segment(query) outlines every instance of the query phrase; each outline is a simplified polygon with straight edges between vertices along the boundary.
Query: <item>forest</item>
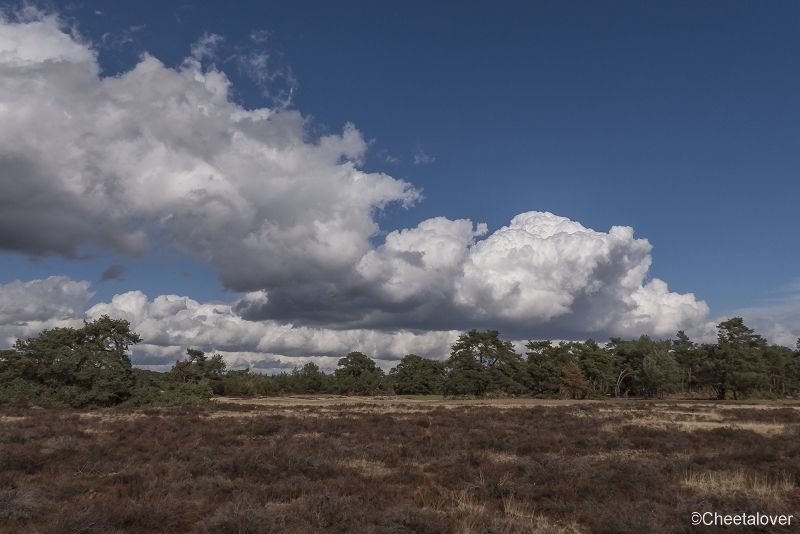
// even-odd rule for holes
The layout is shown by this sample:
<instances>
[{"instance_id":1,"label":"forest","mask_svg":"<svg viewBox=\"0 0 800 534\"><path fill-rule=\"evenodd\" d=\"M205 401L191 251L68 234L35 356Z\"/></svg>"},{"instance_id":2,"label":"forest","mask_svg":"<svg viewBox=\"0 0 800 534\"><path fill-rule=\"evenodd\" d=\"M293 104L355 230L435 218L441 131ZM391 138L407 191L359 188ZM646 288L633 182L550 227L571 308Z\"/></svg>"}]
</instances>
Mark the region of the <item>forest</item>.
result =
<instances>
[{"instance_id":1,"label":"forest","mask_svg":"<svg viewBox=\"0 0 800 534\"><path fill-rule=\"evenodd\" d=\"M386 395L441 395L454 398L526 396L536 398L598 399L611 397L656 398L675 397L729 399L795 397L800 391L800 339L796 350L770 344L736 317L719 324L717 344L695 344L681 330L673 340L654 340L645 335L632 341L613 337L604 346L590 339L584 342L528 341L524 357L516 352L511 342L501 339L498 331L470 331L458 337L446 362L408 354L387 374L362 352L354 351L341 358L332 373L325 373L313 362L279 374L267 375L246 370L227 370L223 356L188 348L185 360L177 361L169 372L161 373L133 367L128 352L131 346L141 341L128 322L104 316L79 328L53 328L26 340L18 340L10 350L0 351L0 401L78 407L98 407L119 405L158 406L206 402L214 396L271 396L293 394Z\"/></svg>"}]
</instances>

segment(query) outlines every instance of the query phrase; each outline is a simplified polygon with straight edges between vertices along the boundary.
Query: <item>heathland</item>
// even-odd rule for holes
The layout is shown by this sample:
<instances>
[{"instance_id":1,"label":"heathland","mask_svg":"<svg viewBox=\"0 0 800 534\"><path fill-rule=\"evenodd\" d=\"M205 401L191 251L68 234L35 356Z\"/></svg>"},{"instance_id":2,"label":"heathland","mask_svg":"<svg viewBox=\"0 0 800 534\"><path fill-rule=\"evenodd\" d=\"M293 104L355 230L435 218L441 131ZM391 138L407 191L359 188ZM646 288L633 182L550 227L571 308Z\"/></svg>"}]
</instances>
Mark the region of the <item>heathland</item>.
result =
<instances>
[{"instance_id":1,"label":"heathland","mask_svg":"<svg viewBox=\"0 0 800 534\"><path fill-rule=\"evenodd\" d=\"M790 401L757 404L697 402L605 401L546 401L530 399L438 400L392 397L299 396L255 399L229 399L204 405L139 408L124 406L94 410L6 405L0 410L0 533L65 532L185 532L234 533L283 532L487 533L492 532L603 533L749 532L794 532L800 517L800 406ZM692 527L692 513L793 515L791 526Z\"/></svg>"}]
</instances>

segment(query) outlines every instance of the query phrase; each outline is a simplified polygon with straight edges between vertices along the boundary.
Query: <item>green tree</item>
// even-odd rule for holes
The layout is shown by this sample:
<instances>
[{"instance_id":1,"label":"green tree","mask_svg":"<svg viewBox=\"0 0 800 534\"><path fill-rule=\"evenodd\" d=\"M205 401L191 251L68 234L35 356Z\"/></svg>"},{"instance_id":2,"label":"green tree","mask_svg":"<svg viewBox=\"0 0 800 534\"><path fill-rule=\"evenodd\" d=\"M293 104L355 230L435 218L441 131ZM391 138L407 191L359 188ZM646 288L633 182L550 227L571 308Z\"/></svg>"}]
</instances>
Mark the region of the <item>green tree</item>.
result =
<instances>
[{"instance_id":1,"label":"green tree","mask_svg":"<svg viewBox=\"0 0 800 534\"><path fill-rule=\"evenodd\" d=\"M718 325L718 343L714 345L704 345L705 360L701 374L705 385L715 390L719 399L725 399L729 391L733 393L734 399L738 399L742 395L746 395L755 389L766 386L769 381L764 362L763 353L767 346L766 340L744 325L742 317L735 317Z\"/></svg>"},{"instance_id":2,"label":"green tree","mask_svg":"<svg viewBox=\"0 0 800 534\"><path fill-rule=\"evenodd\" d=\"M338 361L338 367L334 371L338 389L342 393L353 393L361 395L372 395L378 393L383 387L384 372L376 366L375 362L361 352L354 351Z\"/></svg>"},{"instance_id":3,"label":"green tree","mask_svg":"<svg viewBox=\"0 0 800 534\"><path fill-rule=\"evenodd\" d=\"M681 380L682 374L680 366L672 355L662 348L658 348L643 358L641 374L642 376L642 381L646 389L646 394L650 396L654 395L661 399L664 393L672 393L678 391L681 386Z\"/></svg>"},{"instance_id":4,"label":"green tree","mask_svg":"<svg viewBox=\"0 0 800 534\"><path fill-rule=\"evenodd\" d=\"M796 355L792 350L787 347L778 345L773 345L763 349L763 360L764 366L767 376L769 392L776 395L784 396L796 390L798 385L795 373L794 372Z\"/></svg>"},{"instance_id":5,"label":"green tree","mask_svg":"<svg viewBox=\"0 0 800 534\"><path fill-rule=\"evenodd\" d=\"M554 346L550 340L538 341L529 341L525 346L529 349L526 353L527 359L527 370L528 376L527 385L532 393L540 395L555 395L559 393L561 387L562 369L573 359L567 342L562 342Z\"/></svg>"},{"instance_id":6,"label":"green tree","mask_svg":"<svg viewBox=\"0 0 800 534\"><path fill-rule=\"evenodd\" d=\"M141 341L137 333L131 332L129 321L112 319L106 314L94 321L85 323L81 329L59 328L43 331L36 337L17 341L11 351L4 351L0 357L0 400L11 400L15 395L28 397L30 401L40 403L63 403L74 407L93 406L109 406L121 403L130 398L135 384L131 362L127 352L130 346Z\"/></svg>"},{"instance_id":7,"label":"green tree","mask_svg":"<svg viewBox=\"0 0 800 534\"><path fill-rule=\"evenodd\" d=\"M498 331L479 332L474 329L466 334L461 335L452 348L451 354L444 366L448 372L444 385L444 395L473 395L482 396L489 392L501 391L514 394L522 393L525 389L523 384L526 379L525 361L514 350L511 342L500 340Z\"/></svg>"},{"instance_id":8,"label":"green tree","mask_svg":"<svg viewBox=\"0 0 800 534\"><path fill-rule=\"evenodd\" d=\"M615 360L615 371L617 375L617 385L615 393L618 397L624 389L626 395L630 392L644 396L649 395L651 385L648 378L643 372L645 358L657 351L670 351L671 341L654 341L648 336L644 335L636 340L625 341L618 338L611 338L606 348L612 355Z\"/></svg>"},{"instance_id":9,"label":"green tree","mask_svg":"<svg viewBox=\"0 0 800 534\"><path fill-rule=\"evenodd\" d=\"M308 362L301 368L295 368L292 372L293 383L295 392L303 394L308 393L318 393L323 390L325 379L325 375L314 362Z\"/></svg>"},{"instance_id":10,"label":"green tree","mask_svg":"<svg viewBox=\"0 0 800 534\"><path fill-rule=\"evenodd\" d=\"M583 375L589 382L588 386L591 392L602 393L608 393L613 386L617 377L615 362L616 361L611 352L600 346L592 339L589 339L583 343L575 342L569 344L573 358L577 361Z\"/></svg>"},{"instance_id":11,"label":"green tree","mask_svg":"<svg viewBox=\"0 0 800 534\"><path fill-rule=\"evenodd\" d=\"M681 380L681 387L682 391L695 391L699 388L698 373L703 364L703 352L698 345L691 341L682 329L676 334L677 340L672 340L672 352L676 362L680 365L682 373Z\"/></svg>"},{"instance_id":12,"label":"green tree","mask_svg":"<svg viewBox=\"0 0 800 534\"><path fill-rule=\"evenodd\" d=\"M389 376L393 388L397 394L413 394L417 395L441 393L445 371L444 364L438 361L420 357L414 354L407 354L396 367L390 370Z\"/></svg>"},{"instance_id":13,"label":"green tree","mask_svg":"<svg viewBox=\"0 0 800 534\"><path fill-rule=\"evenodd\" d=\"M177 361L171 370L170 373L175 380L188 384L197 384L204 380L208 383L214 394L222 394L224 391L223 376L226 370L226 365L222 355L216 353L210 358L206 357L205 352L192 348L187 348L187 359L182 361Z\"/></svg>"}]
</instances>

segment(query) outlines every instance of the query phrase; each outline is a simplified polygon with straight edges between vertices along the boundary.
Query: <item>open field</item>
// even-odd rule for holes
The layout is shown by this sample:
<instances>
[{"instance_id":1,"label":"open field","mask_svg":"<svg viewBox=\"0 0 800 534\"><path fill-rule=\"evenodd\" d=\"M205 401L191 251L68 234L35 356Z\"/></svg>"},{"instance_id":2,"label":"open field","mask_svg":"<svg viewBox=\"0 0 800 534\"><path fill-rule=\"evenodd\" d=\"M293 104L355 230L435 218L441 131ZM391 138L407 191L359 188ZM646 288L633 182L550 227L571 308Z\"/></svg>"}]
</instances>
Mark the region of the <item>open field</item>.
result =
<instances>
[{"instance_id":1,"label":"open field","mask_svg":"<svg viewBox=\"0 0 800 534\"><path fill-rule=\"evenodd\" d=\"M429 532L658 533L698 531L796 532L800 523L800 409L794 404L755 404L539 401L518 399L455 401L429 399L308 396L254 399L221 399L218 405L169 408L83 410L4 407L0 412L0 533L87 532ZM691 525L691 512L793 514L791 526L721 527Z\"/></svg>"}]
</instances>

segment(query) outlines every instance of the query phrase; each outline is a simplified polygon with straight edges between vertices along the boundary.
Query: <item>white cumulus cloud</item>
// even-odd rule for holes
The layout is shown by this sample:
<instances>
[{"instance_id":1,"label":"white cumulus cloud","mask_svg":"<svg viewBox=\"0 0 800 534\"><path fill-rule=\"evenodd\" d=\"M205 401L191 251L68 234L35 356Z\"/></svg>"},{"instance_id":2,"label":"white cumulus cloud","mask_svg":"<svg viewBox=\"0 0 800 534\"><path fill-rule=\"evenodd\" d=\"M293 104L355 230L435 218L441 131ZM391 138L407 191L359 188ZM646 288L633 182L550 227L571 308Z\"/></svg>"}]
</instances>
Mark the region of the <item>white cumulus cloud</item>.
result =
<instances>
[{"instance_id":1,"label":"white cumulus cloud","mask_svg":"<svg viewBox=\"0 0 800 534\"><path fill-rule=\"evenodd\" d=\"M614 227L607 233L594 231L566 218L543 212L528 212L515 217L509 225L476 242L475 238L487 232L481 224L475 230L469 221L451 221L442 218L425 221L416 228L388 234L385 244L364 256L358 269L380 297L379 301L412 306L402 311L404 319L421 324L458 319L461 324L477 324L509 329L519 335L532 335L545 325L551 336L585 333L670 336L680 329L692 331L703 324L710 308L691 294L669 292L667 284L658 279L644 282L651 262L651 246L646 239L635 239L630 227Z\"/></svg>"},{"instance_id":2,"label":"white cumulus cloud","mask_svg":"<svg viewBox=\"0 0 800 534\"><path fill-rule=\"evenodd\" d=\"M64 32L54 16L26 22L0 21L0 188L0 248L37 256L52 254L75 257L79 247L94 242L126 256L145 255L155 235L218 269L224 285L240 291L289 283L339 279L370 247L368 239L379 231L372 215L390 202L410 205L419 195L408 183L377 173L365 173L357 169L368 147L361 134L350 124L340 133L309 142L304 119L298 111L247 110L229 100L229 83L225 75L213 68L204 71L197 59L189 59L178 69L169 68L147 54L133 70L116 77L99 77L95 55L88 46ZM209 36L200 41L203 55L212 43Z\"/></svg>"},{"instance_id":3,"label":"white cumulus cloud","mask_svg":"<svg viewBox=\"0 0 800 534\"><path fill-rule=\"evenodd\" d=\"M599 232L550 213L528 211L487 237L487 226L467 220L429 219L412 228L389 233L379 247L369 241L380 233L375 214L390 203L410 206L421 197L410 184L387 175L361 171L368 145L354 125L347 124L340 133L311 140L304 116L286 108L249 110L230 100L230 83L223 72L199 64L220 42L219 36L203 36L179 68L169 68L148 54L132 69L115 77L102 77L92 47L62 25L58 18L28 10L19 19L0 21L0 249L39 257L53 254L76 259L85 245L97 245L123 256L145 256L155 241L176 248L217 269L223 287L246 295L231 305L200 304L186 297L160 296L150 301L140 293L129 293L97 308L129 313L153 347L173 347L191 342L261 354L319 355L366 345L395 354L427 337L409 332L430 331L438 343L451 332L474 327L496 328L517 339L536 336L564 338L651 334L662 337L701 327L709 308L691 294L671 293L662 280L647 280L651 245L626 226ZM388 350L391 338L401 340L395 349Z\"/></svg>"}]
</instances>

